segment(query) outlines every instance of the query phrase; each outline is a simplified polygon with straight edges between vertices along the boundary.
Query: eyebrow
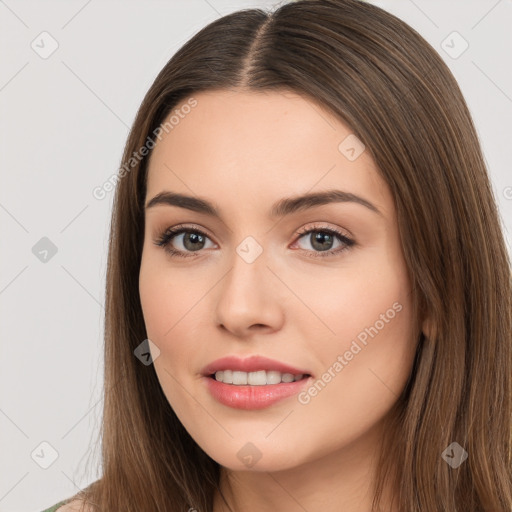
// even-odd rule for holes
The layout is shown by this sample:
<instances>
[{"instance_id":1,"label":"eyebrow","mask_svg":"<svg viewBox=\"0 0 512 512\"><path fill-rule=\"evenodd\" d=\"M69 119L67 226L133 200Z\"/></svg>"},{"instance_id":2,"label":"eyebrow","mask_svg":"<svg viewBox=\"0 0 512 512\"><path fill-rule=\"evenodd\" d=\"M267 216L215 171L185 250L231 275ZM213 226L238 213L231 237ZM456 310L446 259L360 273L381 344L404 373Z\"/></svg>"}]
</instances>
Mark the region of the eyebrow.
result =
<instances>
[{"instance_id":1,"label":"eyebrow","mask_svg":"<svg viewBox=\"0 0 512 512\"><path fill-rule=\"evenodd\" d=\"M282 217L286 216L318 206L333 203L353 203L361 205L367 208L377 214L382 216L382 214L375 205L363 198L351 193L339 190L330 190L325 192L310 193L299 196L281 199L272 205L269 214L271 218ZM145 209L149 209L158 205L166 205L175 206L211 216L221 218L219 210L211 203L204 199L167 191L163 191L155 196L146 204Z\"/></svg>"}]
</instances>

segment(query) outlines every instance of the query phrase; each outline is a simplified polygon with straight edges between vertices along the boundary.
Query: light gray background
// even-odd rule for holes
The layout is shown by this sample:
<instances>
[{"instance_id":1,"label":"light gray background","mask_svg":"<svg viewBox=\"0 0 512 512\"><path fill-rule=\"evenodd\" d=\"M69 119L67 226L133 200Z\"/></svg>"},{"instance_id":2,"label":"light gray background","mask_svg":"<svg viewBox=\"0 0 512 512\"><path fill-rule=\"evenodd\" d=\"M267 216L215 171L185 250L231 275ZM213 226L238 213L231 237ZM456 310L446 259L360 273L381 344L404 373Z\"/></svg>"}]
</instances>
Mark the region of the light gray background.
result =
<instances>
[{"instance_id":1,"label":"light gray background","mask_svg":"<svg viewBox=\"0 0 512 512\"><path fill-rule=\"evenodd\" d=\"M2 231L0 289L1 326L0 389L0 512L37 512L76 492L100 476L99 453L92 451L101 418L103 376L102 349L105 274L112 193L102 200L95 199L91 192L117 171L127 134L141 100L155 77L175 51L199 29L222 15L247 7L271 8L279 2L208 0L170 1L20 1L0 1L0 31L1 44L0 89L1 163L0 216ZM512 0L445 1L411 0L383 0L375 3L408 22L434 46L453 71L470 106L481 140L505 226L508 246L512 222L512 58ZM57 247L57 253L43 263L31 249L45 236ZM470 45L457 59L447 54L442 46L450 44L452 54L461 50L463 41L450 33L457 31ZM38 36L46 30L59 46L47 59L31 48L32 43L41 52L51 49L49 36ZM59 455L46 470L39 465L51 463L52 449L40 444L47 441Z\"/></svg>"}]
</instances>

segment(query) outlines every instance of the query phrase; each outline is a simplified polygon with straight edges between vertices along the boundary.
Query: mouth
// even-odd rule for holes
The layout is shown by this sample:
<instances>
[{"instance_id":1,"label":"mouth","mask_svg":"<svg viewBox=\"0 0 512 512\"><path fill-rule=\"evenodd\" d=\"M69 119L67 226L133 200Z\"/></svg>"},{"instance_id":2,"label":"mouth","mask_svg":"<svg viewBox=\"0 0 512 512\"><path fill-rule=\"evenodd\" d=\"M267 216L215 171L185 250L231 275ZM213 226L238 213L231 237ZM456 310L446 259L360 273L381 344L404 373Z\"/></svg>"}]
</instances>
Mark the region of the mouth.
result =
<instances>
[{"instance_id":1,"label":"mouth","mask_svg":"<svg viewBox=\"0 0 512 512\"><path fill-rule=\"evenodd\" d=\"M201 372L206 389L212 398L221 404L232 408L250 410L266 408L276 403L299 393L312 379L312 374L304 368L297 368L287 363L258 355L253 355L243 359L236 355L232 355L215 360L203 368Z\"/></svg>"}]
</instances>

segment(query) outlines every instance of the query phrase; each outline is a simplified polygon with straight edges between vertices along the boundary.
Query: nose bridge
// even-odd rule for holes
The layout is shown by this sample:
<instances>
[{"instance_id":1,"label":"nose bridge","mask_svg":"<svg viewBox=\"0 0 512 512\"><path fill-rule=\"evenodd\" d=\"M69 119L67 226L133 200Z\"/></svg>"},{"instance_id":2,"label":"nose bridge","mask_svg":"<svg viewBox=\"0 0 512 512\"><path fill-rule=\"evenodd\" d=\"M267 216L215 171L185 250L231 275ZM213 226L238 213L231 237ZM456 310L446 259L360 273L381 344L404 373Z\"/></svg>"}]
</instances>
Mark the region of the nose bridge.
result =
<instances>
[{"instance_id":1,"label":"nose bridge","mask_svg":"<svg viewBox=\"0 0 512 512\"><path fill-rule=\"evenodd\" d=\"M227 277L229 282L229 286L244 293L250 292L250 287L258 284L264 284L269 276L264 275L269 272L267 268L267 254L261 243L256 240L253 236L246 236L235 248L235 253L232 259L232 267Z\"/></svg>"}]
</instances>

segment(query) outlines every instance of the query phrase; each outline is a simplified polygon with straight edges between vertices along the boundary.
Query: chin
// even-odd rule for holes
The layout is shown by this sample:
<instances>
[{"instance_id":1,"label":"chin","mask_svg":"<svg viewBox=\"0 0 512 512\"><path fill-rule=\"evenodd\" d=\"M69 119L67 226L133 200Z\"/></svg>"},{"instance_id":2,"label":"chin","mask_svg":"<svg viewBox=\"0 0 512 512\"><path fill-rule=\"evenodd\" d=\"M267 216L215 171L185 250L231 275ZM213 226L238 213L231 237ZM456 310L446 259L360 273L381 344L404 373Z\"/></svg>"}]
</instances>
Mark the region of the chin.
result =
<instances>
[{"instance_id":1,"label":"chin","mask_svg":"<svg viewBox=\"0 0 512 512\"><path fill-rule=\"evenodd\" d=\"M230 470L235 471L272 472L287 470L294 468L301 465L307 461L307 454L301 453L297 453L297 443L291 443L285 446L280 439L279 444L263 439L260 441L241 441L235 438L220 446L218 439L212 440L207 446L203 443L200 444L201 448L214 460L222 466Z\"/></svg>"}]
</instances>

